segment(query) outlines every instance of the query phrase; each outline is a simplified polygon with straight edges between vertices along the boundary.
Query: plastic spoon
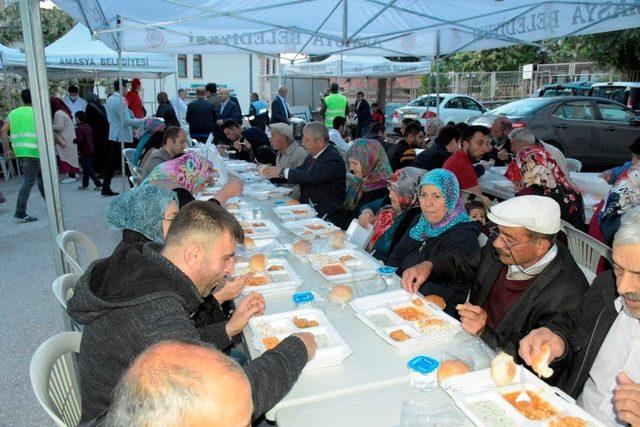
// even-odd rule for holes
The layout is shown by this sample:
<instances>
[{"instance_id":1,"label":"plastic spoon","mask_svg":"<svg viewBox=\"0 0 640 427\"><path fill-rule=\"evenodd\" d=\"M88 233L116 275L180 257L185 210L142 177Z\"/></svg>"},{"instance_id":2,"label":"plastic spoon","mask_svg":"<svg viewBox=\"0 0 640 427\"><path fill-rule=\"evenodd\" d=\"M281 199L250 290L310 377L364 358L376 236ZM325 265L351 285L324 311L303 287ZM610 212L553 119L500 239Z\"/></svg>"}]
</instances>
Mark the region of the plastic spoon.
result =
<instances>
[{"instance_id":1,"label":"plastic spoon","mask_svg":"<svg viewBox=\"0 0 640 427\"><path fill-rule=\"evenodd\" d=\"M520 380L521 390L515 401L517 403L525 402L526 403L530 403L531 399L525 389L524 369L523 365L519 367L520 371Z\"/></svg>"}]
</instances>

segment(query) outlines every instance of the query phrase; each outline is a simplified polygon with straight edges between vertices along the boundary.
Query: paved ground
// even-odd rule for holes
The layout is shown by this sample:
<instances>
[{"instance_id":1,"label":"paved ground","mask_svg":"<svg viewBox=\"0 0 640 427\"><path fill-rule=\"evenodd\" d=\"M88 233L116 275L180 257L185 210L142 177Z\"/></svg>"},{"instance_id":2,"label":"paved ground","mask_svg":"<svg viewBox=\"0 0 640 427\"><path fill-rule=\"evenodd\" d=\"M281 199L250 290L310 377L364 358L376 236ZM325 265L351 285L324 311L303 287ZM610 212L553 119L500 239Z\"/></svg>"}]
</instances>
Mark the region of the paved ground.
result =
<instances>
[{"instance_id":1,"label":"paved ground","mask_svg":"<svg viewBox=\"0 0 640 427\"><path fill-rule=\"evenodd\" d=\"M29 201L28 214L37 217L38 221L28 224L15 224L13 217L19 184L17 178L6 182L1 177L0 188L8 201L0 205L0 312L2 316L0 327L3 344L0 349L0 426L40 426L53 425L39 405L31 389L28 369L31 356L38 345L51 336L63 330L61 310L51 291L51 283L55 277L49 229L45 203L35 186ZM61 184L60 189L66 228L82 231L91 237L103 256L109 255L119 240L119 232L109 230L104 221L104 214L109 200L92 191L79 191L76 184ZM120 191L121 182L117 177L112 184L115 191Z\"/></svg>"}]
</instances>

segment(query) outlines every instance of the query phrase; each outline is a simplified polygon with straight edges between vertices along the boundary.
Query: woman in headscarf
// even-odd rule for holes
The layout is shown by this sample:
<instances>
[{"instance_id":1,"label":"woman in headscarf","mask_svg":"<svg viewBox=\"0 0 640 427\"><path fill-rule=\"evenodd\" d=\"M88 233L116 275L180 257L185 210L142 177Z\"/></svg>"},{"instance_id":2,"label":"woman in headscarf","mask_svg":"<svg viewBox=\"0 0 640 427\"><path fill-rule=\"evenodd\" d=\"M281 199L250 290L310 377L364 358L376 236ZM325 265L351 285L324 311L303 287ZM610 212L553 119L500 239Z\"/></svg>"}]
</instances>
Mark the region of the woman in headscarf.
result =
<instances>
[{"instance_id":1,"label":"woman in headscarf","mask_svg":"<svg viewBox=\"0 0 640 427\"><path fill-rule=\"evenodd\" d=\"M343 206L344 212L337 225L343 228L348 227L349 223L357 216L364 205L378 199L388 196L387 184L392 172L391 168L384 150L378 141L374 140L358 139L351 144L347 154L350 169L353 174L347 174L347 187L346 198Z\"/></svg>"},{"instance_id":2,"label":"woman in headscarf","mask_svg":"<svg viewBox=\"0 0 640 427\"><path fill-rule=\"evenodd\" d=\"M480 261L480 246L478 240L481 226L469 218L460 195L459 185L454 174L444 169L434 169L423 176L419 183L418 197L421 213L389 256L387 264L397 268L396 274L403 276L403 288L412 293L418 291L424 295L436 294L444 299L446 304L445 311L454 317L458 316L455 306L465 301ZM406 270L422 263L428 273L423 283L404 283L409 274L405 274Z\"/></svg>"},{"instance_id":3,"label":"woman in headscarf","mask_svg":"<svg viewBox=\"0 0 640 427\"><path fill-rule=\"evenodd\" d=\"M561 206L561 218L577 228L582 229L585 221L583 200L580 189L568 179L554 158L544 148L536 146L529 146L520 150L506 170L505 177L515 184L516 196L527 195L535 195L551 197Z\"/></svg>"},{"instance_id":4,"label":"woman in headscarf","mask_svg":"<svg viewBox=\"0 0 640 427\"><path fill-rule=\"evenodd\" d=\"M99 97L93 93L89 93L85 98L87 102L87 106L85 111L86 117L86 122L92 129L94 148L94 155L92 161L94 169L97 173L103 173L106 165L108 136L109 130L109 124L105 107L100 101Z\"/></svg>"},{"instance_id":5,"label":"woman in headscarf","mask_svg":"<svg viewBox=\"0 0 640 427\"><path fill-rule=\"evenodd\" d=\"M177 197L176 192L149 184L142 186L136 187L112 199L106 217L108 226L115 230L122 230L122 240L113 253L134 244L152 242L163 244L165 236L173 218L178 210Z\"/></svg>"},{"instance_id":6,"label":"woman in headscarf","mask_svg":"<svg viewBox=\"0 0 640 427\"><path fill-rule=\"evenodd\" d=\"M68 174L68 177L62 180L62 183L71 183L76 182L75 174L79 172L79 158L76 144L74 142L76 136L74 124L70 109L66 105L60 98L54 97L50 97L50 102L53 121L53 128L59 162L59 173L64 174Z\"/></svg>"},{"instance_id":7,"label":"woman in headscarf","mask_svg":"<svg viewBox=\"0 0 640 427\"><path fill-rule=\"evenodd\" d=\"M420 179L426 172L422 169L410 167L400 169L393 173L388 183L389 197L379 199L364 206L359 218L360 225L366 228L373 225L373 233L366 249L370 252L374 251L373 256L381 261L385 261L420 211L418 204L417 190Z\"/></svg>"},{"instance_id":8,"label":"woman in headscarf","mask_svg":"<svg viewBox=\"0 0 640 427\"><path fill-rule=\"evenodd\" d=\"M131 90L127 93L126 98L129 110L131 110L135 118L140 119L144 118L146 115L146 110L143 103L140 95L142 92L141 82L139 78L134 78L131 83Z\"/></svg>"},{"instance_id":9,"label":"woman in headscarf","mask_svg":"<svg viewBox=\"0 0 640 427\"><path fill-rule=\"evenodd\" d=\"M635 207L640 205L640 168L633 166L632 168L624 172L613 186L610 191L605 200L601 210L596 214L599 227L603 237L604 243L611 247L614 236L620 226L622 218L627 211Z\"/></svg>"}]
</instances>

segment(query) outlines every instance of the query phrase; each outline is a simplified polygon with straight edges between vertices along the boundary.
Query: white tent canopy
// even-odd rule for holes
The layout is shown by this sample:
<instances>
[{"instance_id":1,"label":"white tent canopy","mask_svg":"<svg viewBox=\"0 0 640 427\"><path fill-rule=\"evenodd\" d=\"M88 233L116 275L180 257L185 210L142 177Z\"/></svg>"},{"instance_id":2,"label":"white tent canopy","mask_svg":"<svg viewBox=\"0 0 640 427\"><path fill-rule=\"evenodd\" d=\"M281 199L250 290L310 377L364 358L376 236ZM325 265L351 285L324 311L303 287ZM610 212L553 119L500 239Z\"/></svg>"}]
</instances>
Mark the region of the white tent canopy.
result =
<instances>
[{"instance_id":1,"label":"white tent canopy","mask_svg":"<svg viewBox=\"0 0 640 427\"><path fill-rule=\"evenodd\" d=\"M45 48L45 59L48 70L53 71L53 76L60 74L67 76L97 75L101 77L116 77L118 72L118 56L117 52L109 48L100 40L93 38L87 27L81 24L77 24L70 31L50 45ZM122 70L124 74L140 77L157 77L175 73L175 57L169 54L155 53L122 53ZM2 62L5 68L26 68L26 59L24 54L17 49L2 47Z\"/></svg>"},{"instance_id":2,"label":"white tent canopy","mask_svg":"<svg viewBox=\"0 0 640 427\"><path fill-rule=\"evenodd\" d=\"M381 77L396 76L419 75L430 73L430 62L394 62L382 57L364 56L346 55L336 54L329 57L322 61L316 62L303 62L284 66L284 75L294 77Z\"/></svg>"},{"instance_id":3,"label":"white tent canopy","mask_svg":"<svg viewBox=\"0 0 640 427\"><path fill-rule=\"evenodd\" d=\"M85 24L111 48L116 49L119 42L126 51L151 51L181 53L226 53L238 50L276 55L285 52L297 52L320 55L348 52L359 55L433 57L439 40L439 53L446 54L458 51L472 51L518 44L530 44L538 40L632 28L637 27L640 19L640 3L635 0L508 0L466 0L448 1L402 0L243 0L52 0L55 4L77 20ZM118 28L122 30L119 41Z\"/></svg>"}]
</instances>

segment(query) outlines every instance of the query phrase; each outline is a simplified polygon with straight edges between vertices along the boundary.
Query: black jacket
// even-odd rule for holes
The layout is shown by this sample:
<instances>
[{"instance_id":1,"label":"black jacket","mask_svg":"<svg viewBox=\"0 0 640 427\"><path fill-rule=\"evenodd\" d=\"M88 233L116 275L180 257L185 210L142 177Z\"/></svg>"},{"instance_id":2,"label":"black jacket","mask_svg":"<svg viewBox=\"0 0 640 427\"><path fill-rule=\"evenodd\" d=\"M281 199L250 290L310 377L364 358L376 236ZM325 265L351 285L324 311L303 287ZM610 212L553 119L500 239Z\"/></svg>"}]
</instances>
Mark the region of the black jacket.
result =
<instances>
[{"instance_id":1,"label":"black jacket","mask_svg":"<svg viewBox=\"0 0 640 427\"><path fill-rule=\"evenodd\" d=\"M180 127L180 124L173 107L170 102L163 102L158 105L158 108L156 113L156 117L160 117L164 119L165 127L176 126Z\"/></svg>"},{"instance_id":2,"label":"black jacket","mask_svg":"<svg viewBox=\"0 0 640 427\"><path fill-rule=\"evenodd\" d=\"M281 100L277 95L273 100L271 104L271 117L270 121L273 125L273 123L280 123L280 122L284 123L289 124L290 122L289 118Z\"/></svg>"},{"instance_id":3,"label":"black jacket","mask_svg":"<svg viewBox=\"0 0 640 427\"><path fill-rule=\"evenodd\" d=\"M85 325L78 362L82 400L82 421L93 419L109 407L114 386L132 361L149 346L165 340L201 340L222 349L232 344L225 331L225 322L195 322L194 317L201 315L203 299L190 279L157 251L160 247L150 243L142 246L134 245L114 253L111 257L93 262L80 280L68 305L68 313L79 324ZM246 369L252 390L255 415L270 409L290 390L306 363L307 354L304 345L298 338L290 337L275 349L254 360Z\"/></svg>"},{"instance_id":4,"label":"black jacket","mask_svg":"<svg viewBox=\"0 0 640 427\"><path fill-rule=\"evenodd\" d=\"M358 106L356 110L356 114L358 121L358 126L363 126L372 122L372 117L369 103L364 99Z\"/></svg>"},{"instance_id":5,"label":"black jacket","mask_svg":"<svg viewBox=\"0 0 640 427\"><path fill-rule=\"evenodd\" d=\"M208 135L215 131L216 112L213 105L202 97L189 103L187 107L186 120L189 125L189 132L192 137Z\"/></svg>"},{"instance_id":6,"label":"black jacket","mask_svg":"<svg viewBox=\"0 0 640 427\"><path fill-rule=\"evenodd\" d=\"M574 260L568 249L558 242L558 253L548 266L539 274L517 301L505 315L494 332L487 326L480 337L492 348L500 348L513 356L517 356L519 341L523 338L532 330L541 326L552 319L559 313L567 309L575 307L582 299L589 286L582 272ZM505 265L501 263L490 240L484 247L482 253L482 260L470 296L470 303L479 306L484 305L496 281ZM551 383L556 382L560 375L560 371L551 378Z\"/></svg>"},{"instance_id":7,"label":"black jacket","mask_svg":"<svg viewBox=\"0 0 640 427\"><path fill-rule=\"evenodd\" d=\"M609 331L619 314L615 307L614 302L618 297L614 273L610 270L601 274L595 279L581 304L558 315L548 323L544 325L565 339L565 355L557 364L561 366L567 366L567 373L558 383L559 387L568 394L575 398L581 394L597 355Z\"/></svg>"},{"instance_id":8,"label":"black jacket","mask_svg":"<svg viewBox=\"0 0 640 427\"><path fill-rule=\"evenodd\" d=\"M417 156L412 166L424 169L429 171L438 168L442 168L444 163L452 154L443 146L439 144L435 143L432 147L424 151Z\"/></svg>"},{"instance_id":9,"label":"black jacket","mask_svg":"<svg viewBox=\"0 0 640 427\"><path fill-rule=\"evenodd\" d=\"M478 236L481 230L480 224L473 222L460 223L434 238L427 238L423 243L412 239L409 234L411 229L421 219L418 215L387 259L387 265L397 267L396 273L400 276L407 269L427 260L433 262L433 270L427 281L420 287L419 292L424 295L435 294L445 298L446 304L445 312L457 318L456 305L465 302L480 261L480 246L478 242Z\"/></svg>"},{"instance_id":10,"label":"black jacket","mask_svg":"<svg viewBox=\"0 0 640 427\"><path fill-rule=\"evenodd\" d=\"M415 156L415 152L412 146L403 139L400 139L394 144L390 146L387 150L387 156L393 172L401 168L412 166L416 158Z\"/></svg>"},{"instance_id":11,"label":"black jacket","mask_svg":"<svg viewBox=\"0 0 640 427\"><path fill-rule=\"evenodd\" d=\"M230 119L234 120L237 124L242 125L242 116L241 111L239 105L230 98L225 105L224 109L222 109L222 102L219 106L217 112L217 119L225 121Z\"/></svg>"},{"instance_id":12,"label":"black jacket","mask_svg":"<svg viewBox=\"0 0 640 427\"><path fill-rule=\"evenodd\" d=\"M335 147L329 145L316 160L310 154L299 168L289 169L287 182L291 184L299 184L301 188L301 203L313 202L319 218L327 214L331 221L333 215L340 214L346 195L346 168L345 163L341 155Z\"/></svg>"}]
</instances>

